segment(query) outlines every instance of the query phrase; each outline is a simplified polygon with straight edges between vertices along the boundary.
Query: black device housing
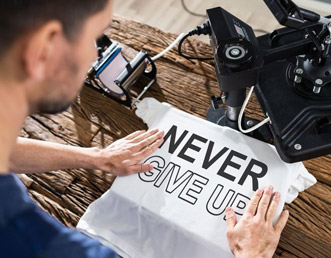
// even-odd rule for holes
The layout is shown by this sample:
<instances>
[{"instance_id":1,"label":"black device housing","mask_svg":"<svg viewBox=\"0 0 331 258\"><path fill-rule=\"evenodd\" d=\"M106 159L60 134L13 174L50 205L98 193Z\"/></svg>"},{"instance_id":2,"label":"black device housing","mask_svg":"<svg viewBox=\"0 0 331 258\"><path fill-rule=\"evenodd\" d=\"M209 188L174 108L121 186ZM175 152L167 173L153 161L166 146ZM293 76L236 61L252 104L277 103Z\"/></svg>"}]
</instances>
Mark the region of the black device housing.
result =
<instances>
[{"instance_id":1,"label":"black device housing","mask_svg":"<svg viewBox=\"0 0 331 258\"><path fill-rule=\"evenodd\" d=\"M299 9L293 2L285 0L276 1L272 0L264 0L268 7L272 12L280 24L293 28L301 28L305 23L305 22L301 14Z\"/></svg>"},{"instance_id":2,"label":"black device housing","mask_svg":"<svg viewBox=\"0 0 331 258\"><path fill-rule=\"evenodd\" d=\"M278 30L273 33L279 35L275 37L267 35L258 38L260 47L265 56L265 64L261 70L255 92L262 107L265 113L267 113L271 120L270 128L274 137L274 143L281 158L287 162L293 162L305 160L329 154L331 153L331 83L327 83L317 97L312 91L312 86L306 90L302 87L311 83L303 78L303 82L299 84L294 83L294 72L297 66L298 62L297 56L309 53L315 46L313 41L306 37L308 30L314 31L318 34L323 28L323 25L307 24L299 30L290 30L286 28ZM326 73L331 72L330 55L327 62L318 66L325 78L319 74L316 78L323 78L326 83L327 78ZM276 55L277 52L281 52L286 59ZM316 74L309 74L308 76L313 76Z\"/></svg>"},{"instance_id":3,"label":"black device housing","mask_svg":"<svg viewBox=\"0 0 331 258\"><path fill-rule=\"evenodd\" d=\"M219 7L207 10L207 14L212 32L211 39L211 46L214 52L216 72L220 89L227 94L234 96L232 102L241 107L244 100L242 94L246 88L255 85L255 92L264 112L271 120L269 125L277 151L282 159L287 162L295 162L313 158L331 153L331 49L325 49L322 45L329 32L324 25L317 22L320 16L312 12L298 8L291 0L264 0L280 23L291 28L283 28L257 38L251 27ZM224 57L224 51L228 43L245 43L250 54L250 59L235 66ZM323 80L323 86L319 94L313 93L315 77ZM302 82L295 82L297 68L303 69ZM239 27L246 31L243 38L233 25L239 23ZM213 120L218 122L217 111L213 112ZM224 116L224 112L219 112L220 116ZM225 102L229 107L229 101ZM234 124L233 128L237 129Z\"/></svg>"},{"instance_id":4,"label":"black device housing","mask_svg":"<svg viewBox=\"0 0 331 258\"><path fill-rule=\"evenodd\" d=\"M255 85L258 77L258 69L262 67L263 61L253 29L248 25L225 10L217 7L218 8L207 9L207 15L211 29L211 45L214 53L216 72L221 91L227 92L241 89ZM238 46L243 47L245 54L243 58L233 59L227 57L226 52L230 47L235 47Z\"/></svg>"}]
</instances>

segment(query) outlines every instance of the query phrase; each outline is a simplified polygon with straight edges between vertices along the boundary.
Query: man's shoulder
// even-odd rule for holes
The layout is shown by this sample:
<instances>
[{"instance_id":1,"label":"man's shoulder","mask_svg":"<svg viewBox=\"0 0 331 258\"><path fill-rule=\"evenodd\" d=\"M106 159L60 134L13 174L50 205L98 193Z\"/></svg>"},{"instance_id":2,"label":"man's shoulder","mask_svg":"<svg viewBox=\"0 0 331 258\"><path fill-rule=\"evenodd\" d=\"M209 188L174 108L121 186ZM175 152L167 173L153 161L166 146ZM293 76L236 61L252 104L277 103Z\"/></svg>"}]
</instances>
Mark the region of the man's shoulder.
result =
<instances>
[{"instance_id":1,"label":"man's shoulder","mask_svg":"<svg viewBox=\"0 0 331 258\"><path fill-rule=\"evenodd\" d=\"M104 246L95 240L74 229L69 229L45 212L40 209L30 198L25 187L16 175L10 174L0 176L0 236L4 236L0 242L1 257L52 257L56 258L73 257L106 257L113 258L118 257L114 251Z\"/></svg>"}]
</instances>

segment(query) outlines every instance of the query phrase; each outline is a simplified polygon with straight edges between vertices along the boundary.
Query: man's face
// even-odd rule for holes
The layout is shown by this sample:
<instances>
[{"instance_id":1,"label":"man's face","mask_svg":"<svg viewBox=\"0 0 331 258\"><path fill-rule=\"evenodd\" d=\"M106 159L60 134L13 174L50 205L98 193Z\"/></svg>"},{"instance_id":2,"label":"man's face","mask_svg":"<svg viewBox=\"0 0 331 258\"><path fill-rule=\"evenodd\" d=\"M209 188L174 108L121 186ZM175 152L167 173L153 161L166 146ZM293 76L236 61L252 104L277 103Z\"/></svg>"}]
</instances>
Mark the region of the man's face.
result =
<instances>
[{"instance_id":1,"label":"man's face","mask_svg":"<svg viewBox=\"0 0 331 258\"><path fill-rule=\"evenodd\" d=\"M86 22L72 43L64 35L58 39L58 49L56 55L53 56L52 62L47 66L46 79L40 88L42 92L36 104L36 111L43 113L56 113L61 112L68 108L78 95L83 84L84 79L90 66L97 57L97 52L94 41L98 38L111 22L111 18L112 0L110 0L106 7L101 11L88 18Z\"/></svg>"}]
</instances>

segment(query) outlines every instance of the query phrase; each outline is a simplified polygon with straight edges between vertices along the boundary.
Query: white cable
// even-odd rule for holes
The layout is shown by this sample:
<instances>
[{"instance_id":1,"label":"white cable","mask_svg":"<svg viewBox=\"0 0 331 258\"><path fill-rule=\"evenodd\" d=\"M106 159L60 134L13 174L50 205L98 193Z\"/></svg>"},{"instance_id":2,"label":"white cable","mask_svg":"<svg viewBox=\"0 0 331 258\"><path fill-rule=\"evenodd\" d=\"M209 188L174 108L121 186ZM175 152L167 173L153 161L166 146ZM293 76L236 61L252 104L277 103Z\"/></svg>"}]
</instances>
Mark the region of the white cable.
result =
<instances>
[{"instance_id":1,"label":"white cable","mask_svg":"<svg viewBox=\"0 0 331 258\"><path fill-rule=\"evenodd\" d=\"M238 121L238 125L239 129L241 132L246 134L251 132L257 129L263 125L269 122L270 120L270 118L268 117L259 123L252 127L246 130L245 131L242 127L242 120L244 112L249 101L251 96L254 89L254 86L252 86L246 98L240 111Z\"/></svg>"},{"instance_id":2,"label":"white cable","mask_svg":"<svg viewBox=\"0 0 331 258\"><path fill-rule=\"evenodd\" d=\"M181 33L174 42L170 44L167 48L157 55L153 57L152 58L153 62L154 61L161 57L173 48L186 34L185 33Z\"/></svg>"},{"instance_id":3,"label":"white cable","mask_svg":"<svg viewBox=\"0 0 331 258\"><path fill-rule=\"evenodd\" d=\"M328 18L321 16L319 21L318 22L326 25L330 33L330 39L331 37L331 19L329 18Z\"/></svg>"},{"instance_id":4,"label":"white cable","mask_svg":"<svg viewBox=\"0 0 331 258\"><path fill-rule=\"evenodd\" d=\"M331 19L329 18L328 18L321 16L319 21L318 22L323 24L328 25L331 23Z\"/></svg>"}]
</instances>

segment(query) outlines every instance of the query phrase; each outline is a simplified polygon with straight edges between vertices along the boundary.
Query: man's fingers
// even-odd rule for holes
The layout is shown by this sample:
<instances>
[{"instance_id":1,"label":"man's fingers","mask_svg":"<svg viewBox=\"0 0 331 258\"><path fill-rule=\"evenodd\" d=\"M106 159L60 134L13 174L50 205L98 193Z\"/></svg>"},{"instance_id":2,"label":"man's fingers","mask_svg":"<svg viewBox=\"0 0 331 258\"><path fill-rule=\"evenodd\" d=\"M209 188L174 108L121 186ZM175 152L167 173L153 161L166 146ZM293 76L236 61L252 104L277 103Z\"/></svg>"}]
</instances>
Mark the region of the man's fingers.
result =
<instances>
[{"instance_id":1,"label":"man's fingers","mask_svg":"<svg viewBox=\"0 0 331 258\"><path fill-rule=\"evenodd\" d=\"M146 132L145 130L140 130L142 131L137 131L130 134L125 137L124 139L129 140L133 139L138 136Z\"/></svg>"},{"instance_id":2,"label":"man's fingers","mask_svg":"<svg viewBox=\"0 0 331 258\"><path fill-rule=\"evenodd\" d=\"M139 160L139 161L153 153L163 142L164 141L162 137L161 139L156 140L155 142L150 145L149 145L144 148L139 152L133 155L135 158L135 159Z\"/></svg>"},{"instance_id":3,"label":"man's fingers","mask_svg":"<svg viewBox=\"0 0 331 258\"><path fill-rule=\"evenodd\" d=\"M260 200L263 193L263 189L258 189L260 190L257 190L252 198L249 203L244 215L249 215L253 217L255 214Z\"/></svg>"},{"instance_id":4,"label":"man's fingers","mask_svg":"<svg viewBox=\"0 0 331 258\"><path fill-rule=\"evenodd\" d=\"M233 228L236 224L236 217L235 213L231 207L227 207L226 210L226 216L227 230L229 230Z\"/></svg>"},{"instance_id":5,"label":"man's fingers","mask_svg":"<svg viewBox=\"0 0 331 258\"><path fill-rule=\"evenodd\" d=\"M150 147L150 145L160 139L162 139L164 135L164 131L161 131L146 138L140 142L139 142L137 146L139 150L146 148L146 147Z\"/></svg>"},{"instance_id":6,"label":"man's fingers","mask_svg":"<svg viewBox=\"0 0 331 258\"><path fill-rule=\"evenodd\" d=\"M280 194L279 192L275 192L273 196L267 213L266 220L272 222L274 217L279 203L280 198Z\"/></svg>"},{"instance_id":7,"label":"man's fingers","mask_svg":"<svg viewBox=\"0 0 331 258\"><path fill-rule=\"evenodd\" d=\"M257 215L261 218L265 219L267 210L269 206L270 201L272 194L273 188L272 186L268 186L264 191L263 195L260 201L258 206Z\"/></svg>"},{"instance_id":8,"label":"man's fingers","mask_svg":"<svg viewBox=\"0 0 331 258\"><path fill-rule=\"evenodd\" d=\"M277 222L274 227L276 231L277 231L280 235L285 226L287 222L289 215L289 213L286 209L285 212L284 210L280 216L279 220Z\"/></svg>"},{"instance_id":9,"label":"man's fingers","mask_svg":"<svg viewBox=\"0 0 331 258\"><path fill-rule=\"evenodd\" d=\"M158 129L154 129L149 131L143 133L143 134L138 135L130 140L132 141L130 142L137 143L138 143L146 138L147 138L152 135L156 134L159 130Z\"/></svg>"},{"instance_id":10,"label":"man's fingers","mask_svg":"<svg viewBox=\"0 0 331 258\"><path fill-rule=\"evenodd\" d=\"M149 171L153 169L153 165L151 164L135 164L137 165L130 166L128 170L129 174L132 174L145 172Z\"/></svg>"}]
</instances>

